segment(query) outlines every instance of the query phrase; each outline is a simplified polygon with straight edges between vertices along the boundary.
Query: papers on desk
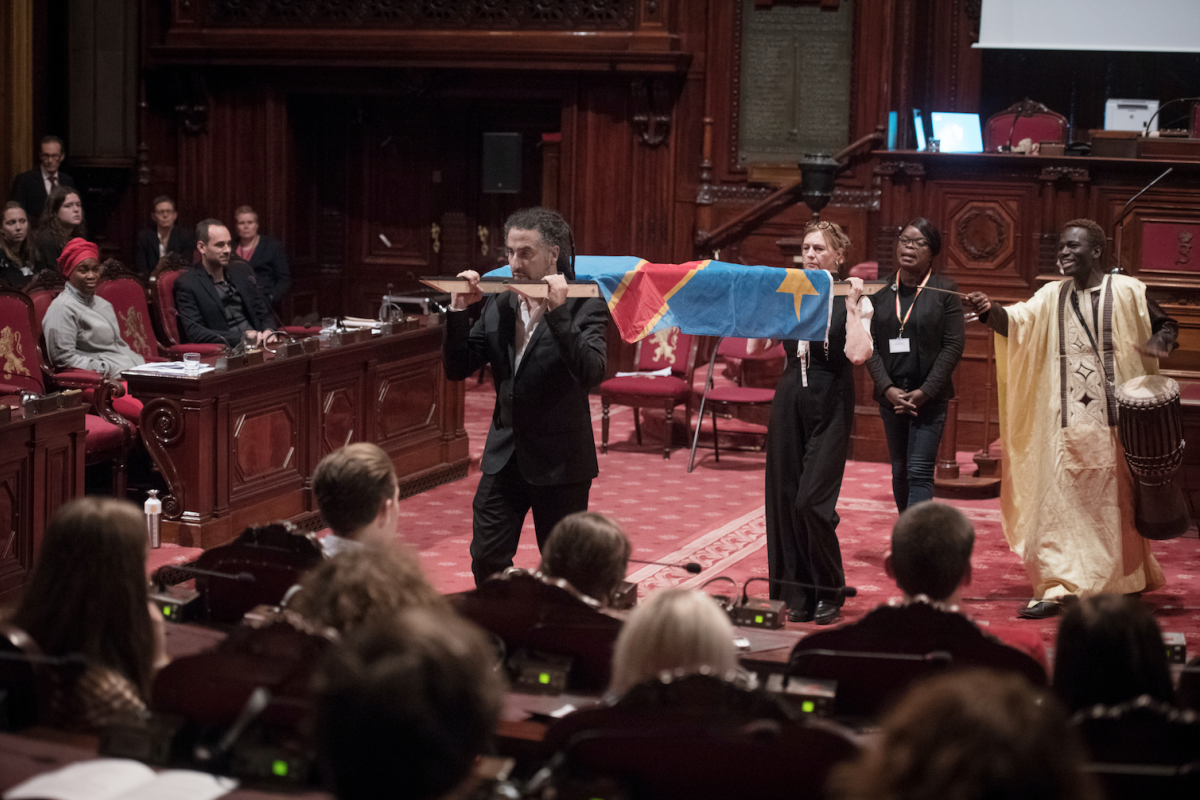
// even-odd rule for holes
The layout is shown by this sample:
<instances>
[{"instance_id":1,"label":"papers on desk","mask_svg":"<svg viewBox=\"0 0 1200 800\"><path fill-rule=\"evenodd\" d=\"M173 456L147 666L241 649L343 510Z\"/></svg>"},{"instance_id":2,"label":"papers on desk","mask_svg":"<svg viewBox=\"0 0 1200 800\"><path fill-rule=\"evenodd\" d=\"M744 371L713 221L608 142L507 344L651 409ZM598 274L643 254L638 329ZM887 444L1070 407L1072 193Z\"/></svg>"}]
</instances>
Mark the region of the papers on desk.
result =
<instances>
[{"instance_id":1,"label":"papers on desk","mask_svg":"<svg viewBox=\"0 0 1200 800\"><path fill-rule=\"evenodd\" d=\"M198 369L190 372L185 370L184 362L159 362L149 363L122 371L122 375L174 376L181 377L192 377L209 372L215 371L215 367L210 364L201 363Z\"/></svg>"},{"instance_id":2,"label":"papers on desk","mask_svg":"<svg viewBox=\"0 0 1200 800\"><path fill-rule=\"evenodd\" d=\"M172 770L159 773L139 762L127 759L97 759L71 764L60 769L36 776L3 793L4 800L214 800L238 787L237 780L194 771Z\"/></svg>"}]
</instances>

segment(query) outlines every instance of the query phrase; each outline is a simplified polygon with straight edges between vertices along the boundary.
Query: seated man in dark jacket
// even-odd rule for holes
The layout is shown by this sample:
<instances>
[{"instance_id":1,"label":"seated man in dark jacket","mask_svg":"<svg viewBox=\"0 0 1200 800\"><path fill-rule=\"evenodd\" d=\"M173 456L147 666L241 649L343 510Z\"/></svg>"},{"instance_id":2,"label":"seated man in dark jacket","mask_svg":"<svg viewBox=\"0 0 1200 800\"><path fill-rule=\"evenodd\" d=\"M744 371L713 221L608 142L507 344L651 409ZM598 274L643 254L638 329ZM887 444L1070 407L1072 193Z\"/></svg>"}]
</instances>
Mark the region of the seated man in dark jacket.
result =
<instances>
[{"instance_id":1,"label":"seated man in dark jacket","mask_svg":"<svg viewBox=\"0 0 1200 800\"><path fill-rule=\"evenodd\" d=\"M218 220L208 218L197 225L197 248L201 257L200 263L178 277L173 286L181 338L184 343L221 343L235 346L246 334L255 344L270 327L270 312L255 283L253 272L247 264L231 263L231 237L228 228Z\"/></svg>"},{"instance_id":2,"label":"seated man in dark jacket","mask_svg":"<svg viewBox=\"0 0 1200 800\"><path fill-rule=\"evenodd\" d=\"M154 199L152 217L154 227L139 232L135 252L135 263L137 271L148 276L155 268L161 259L169 253L176 253L191 261L195 249L190 231L176 224L178 216L174 202L169 196L163 195Z\"/></svg>"},{"instance_id":3,"label":"seated man in dark jacket","mask_svg":"<svg viewBox=\"0 0 1200 800\"><path fill-rule=\"evenodd\" d=\"M894 526L890 552L885 556L884 567L904 593L904 600L877 607L858 622L808 636L799 642L792 654L819 649L839 651L908 654L922 655L941 650L950 653L953 667L978 666L1019 672L1036 685L1046 685L1045 668L1031 656L984 632L959 611L962 590L971 580L971 557L975 535L972 525L958 509L928 500L912 506L902 513Z\"/></svg>"}]
</instances>

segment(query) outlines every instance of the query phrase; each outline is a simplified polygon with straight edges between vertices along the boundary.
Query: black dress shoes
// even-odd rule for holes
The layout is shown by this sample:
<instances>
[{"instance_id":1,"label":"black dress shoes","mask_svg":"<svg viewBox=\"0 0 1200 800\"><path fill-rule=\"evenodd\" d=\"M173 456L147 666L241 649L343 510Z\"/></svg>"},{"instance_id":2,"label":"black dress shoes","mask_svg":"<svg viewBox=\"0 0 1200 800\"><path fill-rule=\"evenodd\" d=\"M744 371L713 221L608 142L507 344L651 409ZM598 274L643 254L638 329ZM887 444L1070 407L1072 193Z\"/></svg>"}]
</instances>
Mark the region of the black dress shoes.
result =
<instances>
[{"instance_id":1,"label":"black dress shoes","mask_svg":"<svg viewBox=\"0 0 1200 800\"><path fill-rule=\"evenodd\" d=\"M1022 609L1018 613L1018 617L1026 619L1045 619L1057 616L1062 613L1062 606L1060 603L1051 601L1042 601Z\"/></svg>"},{"instance_id":2,"label":"black dress shoes","mask_svg":"<svg viewBox=\"0 0 1200 800\"><path fill-rule=\"evenodd\" d=\"M834 603L827 601L819 601L812 619L819 625L828 625L832 623L841 616L841 607Z\"/></svg>"},{"instance_id":3,"label":"black dress shoes","mask_svg":"<svg viewBox=\"0 0 1200 800\"><path fill-rule=\"evenodd\" d=\"M812 609L807 607L801 607L799 608L789 608L787 615L787 621L795 623L804 623L811 622L814 617L814 613Z\"/></svg>"}]
</instances>

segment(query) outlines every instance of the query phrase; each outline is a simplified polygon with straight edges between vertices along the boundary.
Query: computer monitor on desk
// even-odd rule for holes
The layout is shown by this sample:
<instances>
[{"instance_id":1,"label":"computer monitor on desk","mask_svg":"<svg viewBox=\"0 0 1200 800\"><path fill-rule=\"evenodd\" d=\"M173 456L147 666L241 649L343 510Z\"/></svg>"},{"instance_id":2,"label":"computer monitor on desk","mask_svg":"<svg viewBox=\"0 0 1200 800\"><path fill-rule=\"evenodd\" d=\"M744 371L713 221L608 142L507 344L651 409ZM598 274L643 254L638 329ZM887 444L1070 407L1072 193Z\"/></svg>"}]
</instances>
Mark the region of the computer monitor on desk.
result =
<instances>
[{"instance_id":1,"label":"computer monitor on desk","mask_svg":"<svg viewBox=\"0 0 1200 800\"><path fill-rule=\"evenodd\" d=\"M975 113L932 112L931 116L934 138L940 141L940 151L947 153L983 153L983 142L979 115Z\"/></svg>"}]
</instances>

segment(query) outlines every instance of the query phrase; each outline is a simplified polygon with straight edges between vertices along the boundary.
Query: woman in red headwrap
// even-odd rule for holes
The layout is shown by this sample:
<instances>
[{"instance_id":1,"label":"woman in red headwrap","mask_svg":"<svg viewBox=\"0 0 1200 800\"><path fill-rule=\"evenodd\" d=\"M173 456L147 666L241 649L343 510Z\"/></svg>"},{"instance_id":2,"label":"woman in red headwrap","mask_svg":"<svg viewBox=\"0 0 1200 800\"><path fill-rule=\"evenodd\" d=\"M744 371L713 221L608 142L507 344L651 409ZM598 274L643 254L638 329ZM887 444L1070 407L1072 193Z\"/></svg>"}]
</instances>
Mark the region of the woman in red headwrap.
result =
<instances>
[{"instance_id":1,"label":"woman in red headwrap","mask_svg":"<svg viewBox=\"0 0 1200 800\"><path fill-rule=\"evenodd\" d=\"M48 357L56 369L79 369L90 370L116 379L123 370L145 363L143 357L132 350L122 338L113 305L95 294L101 271L98 246L81 238L75 238L67 242L57 261L59 270L67 280L67 287L50 305L42 322Z\"/></svg>"}]
</instances>

